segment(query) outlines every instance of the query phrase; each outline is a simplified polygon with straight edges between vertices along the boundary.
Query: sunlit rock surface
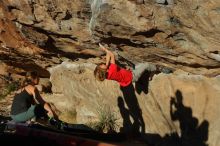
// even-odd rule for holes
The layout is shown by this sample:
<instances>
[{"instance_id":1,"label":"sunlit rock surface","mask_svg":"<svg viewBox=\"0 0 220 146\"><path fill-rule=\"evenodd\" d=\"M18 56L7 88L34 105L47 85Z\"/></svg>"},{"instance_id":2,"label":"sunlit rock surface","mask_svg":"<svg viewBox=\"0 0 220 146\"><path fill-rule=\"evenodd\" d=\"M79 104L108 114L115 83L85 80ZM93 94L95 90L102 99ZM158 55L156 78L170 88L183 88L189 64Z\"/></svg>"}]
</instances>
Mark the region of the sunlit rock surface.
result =
<instances>
[{"instance_id":1,"label":"sunlit rock surface","mask_svg":"<svg viewBox=\"0 0 220 146\"><path fill-rule=\"evenodd\" d=\"M102 106L110 106L112 111L117 114L119 126L117 131L128 132L132 129L144 133L160 134L160 140L165 140L177 136L187 143L182 145L197 145L191 142L195 135L201 140L196 144L202 146L206 143L212 146L219 146L219 98L220 82L219 78L220 72L220 1L216 0L199 0L195 1L177 0L64 0L56 0L1 0L0 5L0 75L9 76L16 80L24 77L26 71L34 70L39 72L41 78L50 78L52 85L52 94L45 94L47 100L54 103L61 112L60 116L63 120L73 123L85 123L98 120L97 110ZM144 76L141 82L126 89L120 89L119 85L112 81L99 82L94 79L93 75L94 63L100 62L99 58L103 53L98 50L98 42L106 44L117 54L118 61L124 65L131 66L140 62L147 62L172 68L175 72L171 74L162 74L154 75L152 81L148 81L148 76ZM4 100L5 109L10 109L7 98ZM81 61L76 62L79 58L83 58L84 65ZM74 63L69 63L65 61L71 59Z\"/></svg>"},{"instance_id":2,"label":"sunlit rock surface","mask_svg":"<svg viewBox=\"0 0 220 146\"><path fill-rule=\"evenodd\" d=\"M201 137L202 142L206 142L211 145L218 145L219 134L219 124L220 120L219 116L220 112L218 106L220 103L219 97L220 89L220 77L209 78L199 75L177 74L164 74L162 73L154 76L147 87L147 80L127 88L128 89L121 89L117 83L113 81L107 81L101 82L94 80L93 74L94 64L82 63L81 64L65 62L60 65L51 69L51 78L53 95L48 95L47 100L54 103L57 108L63 111L61 117L75 123L81 123L86 124L90 122L98 120L98 110L100 106L110 106L111 111L117 115L119 127L118 130L122 132L129 131L131 127L140 132L159 134L162 136L177 132L179 136L185 138L186 134L189 139L191 135L202 135ZM64 111L71 111L75 113L68 113ZM131 118L127 119L126 120L126 115ZM121 128L126 125L126 127Z\"/></svg>"}]
</instances>

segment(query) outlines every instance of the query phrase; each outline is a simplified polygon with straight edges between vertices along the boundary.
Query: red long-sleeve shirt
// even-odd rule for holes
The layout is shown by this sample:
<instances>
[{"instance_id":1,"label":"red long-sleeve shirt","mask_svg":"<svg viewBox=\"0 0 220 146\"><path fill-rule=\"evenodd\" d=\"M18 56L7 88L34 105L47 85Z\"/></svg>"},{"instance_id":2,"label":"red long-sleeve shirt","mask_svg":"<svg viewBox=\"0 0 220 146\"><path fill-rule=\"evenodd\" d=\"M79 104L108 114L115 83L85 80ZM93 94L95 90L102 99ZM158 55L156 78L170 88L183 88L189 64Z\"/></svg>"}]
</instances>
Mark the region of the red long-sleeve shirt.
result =
<instances>
[{"instance_id":1,"label":"red long-sleeve shirt","mask_svg":"<svg viewBox=\"0 0 220 146\"><path fill-rule=\"evenodd\" d=\"M129 85L132 81L132 72L129 70L124 69L119 67L115 64L110 64L109 68L108 69L107 79L112 80L118 81L117 82L121 85L119 86L123 86L124 87Z\"/></svg>"}]
</instances>

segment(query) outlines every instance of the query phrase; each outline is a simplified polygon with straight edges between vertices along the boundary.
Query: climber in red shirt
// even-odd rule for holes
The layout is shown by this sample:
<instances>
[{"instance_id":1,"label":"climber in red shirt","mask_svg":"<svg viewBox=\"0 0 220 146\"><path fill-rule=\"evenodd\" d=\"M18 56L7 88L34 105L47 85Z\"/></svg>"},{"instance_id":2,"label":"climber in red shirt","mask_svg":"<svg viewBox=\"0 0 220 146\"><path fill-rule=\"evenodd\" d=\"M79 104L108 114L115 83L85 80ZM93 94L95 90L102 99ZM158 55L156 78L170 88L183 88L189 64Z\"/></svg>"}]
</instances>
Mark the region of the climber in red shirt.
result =
<instances>
[{"instance_id":1,"label":"climber in red shirt","mask_svg":"<svg viewBox=\"0 0 220 146\"><path fill-rule=\"evenodd\" d=\"M104 81L105 79L118 81L117 82L121 85L119 86L125 87L129 85L130 83L138 81L138 80L145 70L151 71L155 71L156 70L156 66L151 64L145 63L141 63L136 66L135 65L135 69L131 71L120 67L115 63L115 57L113 53L109 50L100 44L99 44L101 49L106 52L106 63L101 63L97 65L94 71L94 75L96 79L100 81Z\"/></svg>"}]
</instances>

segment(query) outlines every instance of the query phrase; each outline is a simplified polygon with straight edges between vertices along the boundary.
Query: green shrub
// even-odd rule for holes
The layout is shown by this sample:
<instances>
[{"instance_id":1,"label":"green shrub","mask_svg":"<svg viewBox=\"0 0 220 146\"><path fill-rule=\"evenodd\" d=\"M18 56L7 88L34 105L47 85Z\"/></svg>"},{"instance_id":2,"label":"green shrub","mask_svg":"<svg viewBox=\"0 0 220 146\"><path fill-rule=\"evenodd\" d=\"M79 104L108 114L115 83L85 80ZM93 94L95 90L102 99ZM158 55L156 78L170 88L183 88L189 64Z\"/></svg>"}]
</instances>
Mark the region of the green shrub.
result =
<instances>
[{"instance_id":1,"label":"green shrub","mask_svg":"<svg viewBox=\"0 0 220 146\"><path fill-rule=\"evenodd\" d=\"M18 89L19 85L18 82L13 82L6 84L6 86L1 90L0 95L0 99L4 98L9 94L14 91Z\"/></svg>"},{"instance_id":2,"label":"green shrub","mask_svg":"<svg viewBox=\"0 0 220 146\"><path fill-rule=\"evenodd\" d=\"M92 123L90 123L90 127L91 127L95 130L101 132L107 133L111 132L115 132L118 126L117 124L117 120L118 120L116 116L115 112L111 111L111 109L108 105L104 105L100 107L99 107L97 111L98 113L98 120L99 118L98 122Z\"/></svg>"}]
</instances>

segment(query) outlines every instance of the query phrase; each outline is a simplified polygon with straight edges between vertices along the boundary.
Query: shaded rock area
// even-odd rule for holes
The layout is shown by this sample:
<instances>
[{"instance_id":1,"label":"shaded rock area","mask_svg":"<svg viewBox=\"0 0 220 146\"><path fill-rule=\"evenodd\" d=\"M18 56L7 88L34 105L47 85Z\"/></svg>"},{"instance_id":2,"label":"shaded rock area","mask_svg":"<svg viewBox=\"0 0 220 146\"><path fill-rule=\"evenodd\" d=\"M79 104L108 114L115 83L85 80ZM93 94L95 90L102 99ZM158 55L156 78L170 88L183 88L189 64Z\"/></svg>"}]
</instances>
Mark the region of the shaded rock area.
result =
<instances>
[{"instance_id":1,"label":"shaded rock area","mask_svg":"<svg viewBox=\"0 0 220 146\"><path fill-rule=\"evenodd\" d=\"M140 81L134 85L131 85L125 88L120 88L116 82L112 81L108 81L100 82L95 80L93 76L92 68L94 68L94 64L84 63L79 64L75 63L65 62L60 65L50 69L53 95L45 95L48 102L54 102L55 106L62 111L60 117L64 120L68 120L75 123L81 123L86 124L90 122L99 120L98 117L98 111L100 106L110 106L111 112L114 112L118 118L117 124L119 124L118 131L125 132L139 132L143 134L153 133L158 134L160 141L163 143L165 139L177 139L177 142L185 143L183 145L218 145L219 129L218 124L220 120L218 116L220 112L218 106L219 102L220 84L220 77L209 78L199 75L177 74L179 73L169 74L162 74L154 75L148 86L144 85L149 80L145 80ZM150 135L146 135L145 139L149 140ZM66 111L74 111L74 114ZM164 136L164 139L159 136Z\"/></svg>"}]
</instances>

